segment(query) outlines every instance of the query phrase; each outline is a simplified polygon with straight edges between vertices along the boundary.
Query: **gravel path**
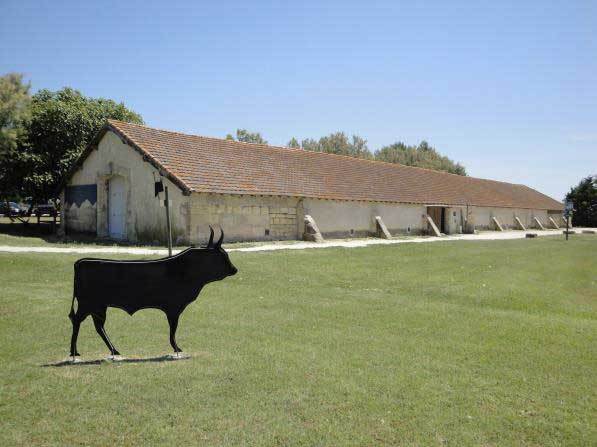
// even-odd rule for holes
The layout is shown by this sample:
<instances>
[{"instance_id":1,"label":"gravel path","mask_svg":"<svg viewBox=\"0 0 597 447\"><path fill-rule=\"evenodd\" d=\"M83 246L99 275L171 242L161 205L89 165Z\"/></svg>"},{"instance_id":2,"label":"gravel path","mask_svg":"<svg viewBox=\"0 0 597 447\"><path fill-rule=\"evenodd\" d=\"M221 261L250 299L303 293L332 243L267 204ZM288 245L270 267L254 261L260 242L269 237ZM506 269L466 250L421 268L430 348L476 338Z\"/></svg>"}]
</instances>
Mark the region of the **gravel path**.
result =
<instances>
[{"instance_id":1,"label":"gravel path","mask_svg":"<svg viewBox=\"0 0 597 447\"><path fill-rule=\"evenodd\" d=\"M355 248L373 245L383 245L413 243L427 243L464 240L473 241L500 240L523 239L526 233L535 233L539 236L554 236L559 235L563 237L562 230L530 230L528 231L507 231L501 232L493 231L483 232L474 235L468 234L451 235L439 238L435 237L416 237L390 240L380 239L328 240L322 243L305 242L287 243L274 243L262 244L250 247L234 248L227 249L228 252L251 252L285 250L295 250L337 247ZM44 246L34 247L12 246L0 246L0 252L19 253L59 253L92 254L96 255L107 254L166 255L168 250L136 247L50 247ZM181 250L174 250L173 253L177 253Z\"/></svg>"}]
</instances>

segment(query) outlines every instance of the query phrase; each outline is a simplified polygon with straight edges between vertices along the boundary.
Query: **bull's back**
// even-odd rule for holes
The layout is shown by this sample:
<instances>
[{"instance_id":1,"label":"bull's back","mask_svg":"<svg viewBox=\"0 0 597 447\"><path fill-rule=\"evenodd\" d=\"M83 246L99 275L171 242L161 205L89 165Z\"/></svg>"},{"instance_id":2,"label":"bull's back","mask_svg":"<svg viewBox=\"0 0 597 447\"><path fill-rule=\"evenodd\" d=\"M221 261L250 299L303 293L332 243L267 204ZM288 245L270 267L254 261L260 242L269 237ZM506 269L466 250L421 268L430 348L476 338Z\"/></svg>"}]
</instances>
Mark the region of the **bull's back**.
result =
<instances>
[{"instance_id":1,"label":"bull's back","mask_svg":"<svg viewBox=\"0 0 597 447\"><path fill-rule=\"evenodd\" d=\"M193 289L184 278L184 270L168 262L132 262L89 259L82 259L75 264L75 294L80 303L99 307L107 306L120 307L131 313L143 308L176 306L182 300L187 299L194 293Z\"/></svg>"}]
</instances>

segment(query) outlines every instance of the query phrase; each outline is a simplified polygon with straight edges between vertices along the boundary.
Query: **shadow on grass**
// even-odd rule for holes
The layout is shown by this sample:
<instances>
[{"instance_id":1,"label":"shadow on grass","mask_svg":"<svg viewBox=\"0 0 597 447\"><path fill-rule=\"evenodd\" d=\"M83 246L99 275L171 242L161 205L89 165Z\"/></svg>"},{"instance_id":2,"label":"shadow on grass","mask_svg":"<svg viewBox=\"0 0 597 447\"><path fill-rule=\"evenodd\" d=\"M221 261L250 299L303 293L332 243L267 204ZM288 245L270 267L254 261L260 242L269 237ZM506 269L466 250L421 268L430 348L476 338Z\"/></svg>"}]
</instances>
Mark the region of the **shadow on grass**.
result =
<instances>
[{"instance_id":1,"label":"shadow on grass","mask_svg":"<svg viewBox=\"0 0 597 447\"><path fill-rule=\"evenodd\" d=\"M52 229L53 229L51 223L43 222L38 225L32 217L29 223L23 223L15 220L11 223L7 218L2 218L0 221L0 233L1 233L13 236L20 236L39 237L44 238L54 236Z\"/></svg>"},{"instance_id":2,"label":"shadow on grass","mask_svg":"<svg viewBox=\"0 0 597 447\"><path fill-rule=\"evenodd\" d=\"M106 364L120 364L143 363L155 363L170 362L190 359L192 357L186 354L182 354L179 356L171 355L167 355L155 357L141 358L126 358L112 359L108 358L104 359L86 360L76 360L74 361L70 358L62 361L43 364L39 367L57 367L80 366L90 366Z\"/></svg>"},{"instance_id":3,"label":"shadow on grass","mask_svg":"<svg viewBox=\"0 0 597 447\"><path fill-rule=\"evenodd\" d=\"M47 243L56 244L84 244L102 246L125 246L123 247L133 246L162 247L163 244L155 243L140 244L106 238L100 238L96 235L92 233L81 233L71 232L64 236L57 236L51 223L47 222L42 222L39 226L33 218L27 223L23 223L17 221L10 223L7 218L0 218L0 234L3 234L16 237L34 238L38 238Z\"/></svg>"},{"instance_id":4,"label":"shadow on grass","mask_svg":"<svg viewBox=\"0 0 597 447\"><path fill-rule=\"evenodd\" d=\"M64 236L58 236L53 230L52 225L48 222L43 222L38 226L33 217L28 224L17 221L10 223L8 218L0 217L0 235L4 235L27 238L38 238L49 244L54 244L59 247L61 245L87 245L111 247L125 247L167 249L166 242L155 241L151 242L134 242L112 239L108 237L99 237L93 233L86 233L70 232ZM232 242L223 244L223 248L242 248L255 246L255 242ZM188 244L182 245L174 245L172 249L179 250L188 248ZM207 241L207 234L205 234L206 239L199 242L204 245ZM294 241L284 241L287 243L294 243Z\"/></svg>"}]
</instances>

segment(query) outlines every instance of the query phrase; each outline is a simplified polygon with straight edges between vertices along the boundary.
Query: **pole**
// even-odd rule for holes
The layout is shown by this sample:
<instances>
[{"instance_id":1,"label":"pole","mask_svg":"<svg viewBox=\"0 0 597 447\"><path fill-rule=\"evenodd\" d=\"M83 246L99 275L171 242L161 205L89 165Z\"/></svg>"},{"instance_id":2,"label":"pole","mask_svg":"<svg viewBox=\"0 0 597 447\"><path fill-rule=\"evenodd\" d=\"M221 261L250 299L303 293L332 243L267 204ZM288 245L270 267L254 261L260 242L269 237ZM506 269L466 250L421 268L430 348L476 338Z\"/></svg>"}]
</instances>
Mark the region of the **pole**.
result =
<instances>
[{"instance_id":1,"label":"pole","mask_svg":"<svg viewBox=\"0 0 597 447\"><path fill-rule=\"evenodd\" d=\"M566 240L568 240L569 230L569 222L570 220L569 213L566 213Z\"/></svg>"},{"instance_id":2,"label":"pole","mask_svg":"<svg viewBox=\"0 0 597 447\"><path fill-rule=\"evenodd\" d=\"M172 235L171 231L170 212L168 189L167 185L166 187L165 185L165 196L166 218L167 225L168 239L168 249L169 257L173 256L172 255Z\"/></svg>"}]
</instances>

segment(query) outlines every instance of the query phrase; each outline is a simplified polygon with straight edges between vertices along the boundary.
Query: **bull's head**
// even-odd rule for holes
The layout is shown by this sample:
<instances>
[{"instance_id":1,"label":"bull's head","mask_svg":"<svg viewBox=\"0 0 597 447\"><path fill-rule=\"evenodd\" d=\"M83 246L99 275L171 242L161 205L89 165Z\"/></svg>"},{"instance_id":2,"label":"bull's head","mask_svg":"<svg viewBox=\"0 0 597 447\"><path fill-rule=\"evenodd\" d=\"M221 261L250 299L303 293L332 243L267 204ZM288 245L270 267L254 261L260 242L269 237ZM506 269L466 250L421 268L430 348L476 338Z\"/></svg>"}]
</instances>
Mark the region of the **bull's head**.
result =
<instances>
[{"instance_id":1,"label":"bull's head","mask_svg":"<svg viewBox=\"0 0 597 447\"><path fill-rule=\"evenodd\" d=\"M209 258L211 266L215 275L217 278L216 280L224 278L236 274L238 270L231 262L227 252L221 247L224 237L224 232L220 227L221 234L217 242L214 243L214 230L210 225L210 236L208 244L205 248L210 254Z\"/></svg>"}]
</instances>

